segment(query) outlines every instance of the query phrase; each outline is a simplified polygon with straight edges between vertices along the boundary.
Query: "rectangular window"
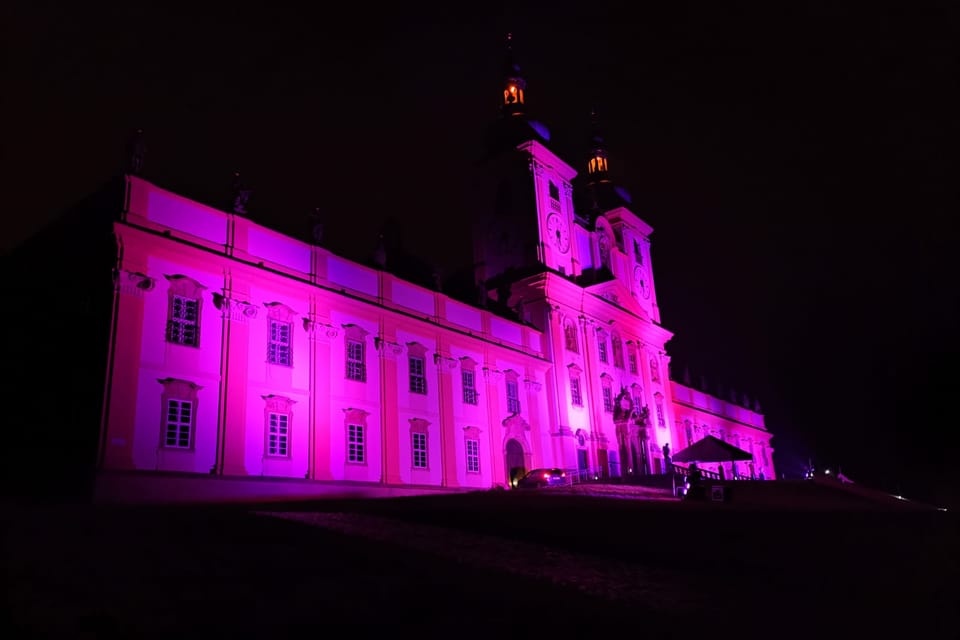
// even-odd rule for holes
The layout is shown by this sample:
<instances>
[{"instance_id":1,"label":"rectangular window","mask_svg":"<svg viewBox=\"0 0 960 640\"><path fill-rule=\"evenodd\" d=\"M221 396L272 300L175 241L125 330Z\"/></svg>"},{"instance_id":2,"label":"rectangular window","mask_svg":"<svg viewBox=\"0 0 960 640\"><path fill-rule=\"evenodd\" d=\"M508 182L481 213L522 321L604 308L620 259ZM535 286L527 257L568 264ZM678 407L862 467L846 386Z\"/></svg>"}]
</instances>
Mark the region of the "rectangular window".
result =
<instances>
[{"instance_id":1,"label":"rectangular window","mask_svg":"<svg viewBox=\"0 0 960 640\"><path fill-rule=\"evenodd\" d=\"M635 395L634 394L633 399L634 410L639 412L641 409L642 405L640 399L640 395Z\"/></svg>"},{"instance_id":2,"label":"rectangular window","mask_svg":"<svg viewBox=\"0 0 960 640\"><path fill-rule=\"evenodd\" d=\"M631 349L628 352L628 359L629 369L630 373L634 374L638 374L638 366L636 353Z\"/></svg>"},{"instance_id":3,"label":"rectangular window","mask_svg":"<svg viewBox=\"0 0 960 640\"><path fill-rule=\"evenodd\" d=\"M292 353L291 338L292 336L291 323L269 319L268 363L288 366L292 366Z\"/></svg>"},{"instance_id":4,"label":"rectangular window","mask_svg":"<svg viewBox=\"0 0 960 640\"><path fill-rule=\"evenodd\" d=\"M477 397L478 399L475 383L475 371L463 370L462 373L463 399L463 403L475 405L478 403Z\"/></svg>"},{"instance_id":5,"label":"rectangular window","mask_svg":"<svg viewBox=\"0 0 960 640\"><path fill-rule=\"evenodd\" d=\"M601 363L608 363L607 347L606 339L601 339L598 343L598 347L599 359Z\"/></svg>"},{"instance_id":6,"label":"rectangular window","mask_svg":"<svg viewBox=\"0 0 960 640\"><path fill-rule=\"evenodd\" d=\"M480 473L479 441L475 439L466 439L466 452L467 472L476 473Z\"/></svg>"},{"instance_id":7,"label":"rectangular window","mask_svg":"<svg viewBox=\"0 0 960 640\"><path fill-rule=\"evenodd\" d=\"M603 400L604 410L607 412L613 412L613 408L612 391L610 387L604 387L602 391L603 396Z\"/></svg>"},{"instance_id":8,"label":"rectangular window","mask_svg":"<svg viewBox=\"0 0 960 640\"><path fill-rule=\"evenodd\" d=\"M268 456L287 457L289 454L289 414L269 413L268 420L267 449Z\"/></svg>"},{"instance_id":9,"label":"rectangular window","mask_svg":"<svg viewBox=\"0 0 960 640\"><path fill-rule=\"evenodd\" d=\"M412 433L413 459L413 468L420 469L427 469L427 434L423 433Z\"/></svg>"},{"instance_id":10,"label":"rectangular window","mask_svg":"<svg viewBox=\"0 0 960 640\"><path fill-rule=\"evenodd\" d=\"M167 408L164 443L166 447L188 449L191 445L191 438L193 414L192 402L181 400L168 400Z\"/></svg>"},{"instance_id":11,"label":"rectangular window","mask_svg":"<svg viewBox=\"0 0 960 640\"><path fill-rule=\"evenodd\" d=\"M560 193L559 188L556 184L551 181L548 181L549 197L554 200L560 200Z\"/></svg>"},{"instance_id":12,"label":"rectangular window","mask_svg":"<svg viewBox=\"0 0 960 640\"><path fill-rule=\"evenodd\" d=\"M657 401L656 408L658 424L661 428L665 426L665 419L664 419L662 403Z\"/></svg>"},{"instance_id":13,"label":"rectangular window","mask_svg":"<svg viewBox=\"0 0 960 640\"><path fill-rule=\"evenodd\" d=\"M517 381L512 381L508 380L506 383L507 405L508 412L515 414L519 414L521 409L518 390L518 385Z\"/></svg>"},{"instance_id":14,"label":"rectangular window","mask_svg":"<svg viewBox=\"0 0 960 640\"><path fill-rule=\"evenodd\" d=\"M348 462L361 464L365 463L365 452L364 429L363 425L354 425L352 424L348 426Z\"/></svg>"},{"instance_id":15,"label":"rectangular window","mask_svg":"<svg viewBox=\"0 0 960 640\"><path fill-rule=\"evenodd\" d=\"M571 396L571 401L574 406L582 406L583 404L579 377L571 376L570 380Z\"/></svg>"},{"instance_id":16,"label":"rectangular window","mask_svg":"<svg viewBox=\"0 0 960 640\"><path fill-rule=\"evenodd\" d=\"M425 362L424 358L416 356L410 356L408 360L409 364L409 385L411 393L426 394L427 390L425 371Z\"/></svg>"},{"instance_id":17,"label":"rectangular window","mask_svg":"<svg viewBox=\"0 0 960 640\"><path fill-rule=\"evenodd\" d=\"M168 326L168 342L194 347L198 345L198 322L199 300L177 295L173 295Z\"/></svg>"},{"instance_id":18,"label":"rectangular window","mask_svg":"<svg viewBox=\"0 0 960 640\"><path fill-rule=\"evenodd\" d=\"M365 382L365 364L364 343L359 341L347 339L346 343L347 351L347 368L346 375L347 379L363 382Z\"/></svg>"}]
</instances>

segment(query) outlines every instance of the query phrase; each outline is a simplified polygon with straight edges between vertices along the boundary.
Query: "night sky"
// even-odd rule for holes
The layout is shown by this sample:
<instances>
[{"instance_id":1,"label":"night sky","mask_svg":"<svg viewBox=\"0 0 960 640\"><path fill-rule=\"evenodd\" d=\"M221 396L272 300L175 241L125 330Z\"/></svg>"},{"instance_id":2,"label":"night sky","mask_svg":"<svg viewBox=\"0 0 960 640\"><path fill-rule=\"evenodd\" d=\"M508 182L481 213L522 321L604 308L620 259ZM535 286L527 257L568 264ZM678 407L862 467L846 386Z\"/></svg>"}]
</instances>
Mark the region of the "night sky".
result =
<instances>
[{"instance_id":1,"label":"night sky","mask_svg":"<svg viewBox=\"0 0 960 640\"><path fill-rule=\"evenodd\" d=\"M592 109L596 107L606 132L612 174L633 195L634 211L653 226L653 265L663 324L677 336L668 345L676 380L688 369L694 385L759 399L775 442L778 470L795 478L808 458L864 483L922 498L948 499L957 490L948 442L955 428L958 286L948 250L957 213L958 51L960 16L954 3L835 3L737 3L591 3L544 3L537 10L511 3L407 4L301 8L265 2L258 9L197 3L185 12L163 3L96 9L87 4L14 3L2 16L7 61L3 105L4 253L121 170L130 132L143 127L148 149L144 174L148 181L223 208L236 170L253 190L249 214L255 221L302 238L309 234L309 213L319 206L325 225L324 246L349 257L366 260L385 219L398 219L405 248L449 270L462 264L470 245L465 231L472 173L481 155L483 131L497 116L506 32L514 33L514 52L528 82L527 102L531 115L551 128L553 150L583 171Z\"/></svg>"}]
</instances>

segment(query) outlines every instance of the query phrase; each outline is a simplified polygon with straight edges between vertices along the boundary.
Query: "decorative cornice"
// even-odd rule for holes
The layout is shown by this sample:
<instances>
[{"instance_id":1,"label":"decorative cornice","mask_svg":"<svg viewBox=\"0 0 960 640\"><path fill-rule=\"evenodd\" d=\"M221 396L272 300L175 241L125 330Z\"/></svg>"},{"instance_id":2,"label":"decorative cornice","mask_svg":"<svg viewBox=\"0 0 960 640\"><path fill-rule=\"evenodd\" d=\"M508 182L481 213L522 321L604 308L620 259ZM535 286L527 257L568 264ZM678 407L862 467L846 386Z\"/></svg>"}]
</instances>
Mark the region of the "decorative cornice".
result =
<instances>
[{"instance_id":1,"label":"decorative cornice","mask_svg":"<svg viewBox=\"0 0 960 640\"><path fill-rule=\"evenodd\" d=\"M121 294L134 296L139 298L143 297L144 292L154 290L156 283L155 279L148 276L140 272L134 272L124 269L120 269L114 271L114 283L116 288Z\"/></svg>"},{"instance_id":2,"label":"decorative cornice","mask_svg":"<svg viewBox=\"0 0 960 640\"><path fill-rule=\"evenodd\" d=\"M246 301L231 298L219 293L212 293L214 306L222 312L223 317L244 323L256 318L258 314L258 310L256 306Z\"/></svg>"},{"instance_id":3,"label":"decorative cornice","mask_svg":"<svg viewBox=\"0 0 960 640\"><path fill-rule=\"evenodd\" d=\"M333 325L317 320L305 317L302 321L304 330L313 338L334 340L339 334L339 330Z\"/></svg>"},{"instance_id":4,"label":"decorative cornice","mask_svg":"<svg viewBox=\"0 0 960 640\"><path fill-rule=\"evenodd\" d=\"M503 377L503 372L499 370L486 367L482 368L484 380L489 383L497 383L501 381Z\"/></svg>"},{"instance_id":5,"label":"decorative cornice","mask_svg":"<svg viewBox=\"0 0 960 640\"><path fill-rule=\"evenodd\" d=\"M435 365L442 368L445 366L447 369L452 370L457 368L459 364L458 360L452 357L446 356L439 353L434 353L433 356Z\"/></svg>"},{"instance_id":6,"label":"decorative cornice","mask_svg":"<svg viewBox=\"0 0 960 640\"><path fill-rule=\"evenodd\" d=\"M389 359L395 359L404 353L404 346L394 342L389 341L383 338L375 337L374 340L374 346L381 355Z\"/></svg>"}]
</instances>

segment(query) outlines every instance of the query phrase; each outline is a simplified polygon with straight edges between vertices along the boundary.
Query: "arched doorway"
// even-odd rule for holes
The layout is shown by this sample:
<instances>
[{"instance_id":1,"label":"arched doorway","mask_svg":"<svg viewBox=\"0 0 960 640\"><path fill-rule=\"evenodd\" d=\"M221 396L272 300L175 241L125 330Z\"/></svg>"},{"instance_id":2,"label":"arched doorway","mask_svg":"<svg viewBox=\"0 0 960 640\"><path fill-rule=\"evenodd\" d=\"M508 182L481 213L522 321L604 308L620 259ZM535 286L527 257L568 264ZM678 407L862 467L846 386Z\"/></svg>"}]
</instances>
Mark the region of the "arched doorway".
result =
<instances>
[{"instance_id":1,"label":"arched doorway","mask_svg":"<svg viewBox=\"0 0 960 640\"><path fill-rule=\"evenodd\" d=\"M524 461L524 451L522 446L516 439L509 439L506 444L506 468L508 471L508 476L509 484L511 488L515 487L517 482L526 472Z\"/></svg>"}]
</instances>

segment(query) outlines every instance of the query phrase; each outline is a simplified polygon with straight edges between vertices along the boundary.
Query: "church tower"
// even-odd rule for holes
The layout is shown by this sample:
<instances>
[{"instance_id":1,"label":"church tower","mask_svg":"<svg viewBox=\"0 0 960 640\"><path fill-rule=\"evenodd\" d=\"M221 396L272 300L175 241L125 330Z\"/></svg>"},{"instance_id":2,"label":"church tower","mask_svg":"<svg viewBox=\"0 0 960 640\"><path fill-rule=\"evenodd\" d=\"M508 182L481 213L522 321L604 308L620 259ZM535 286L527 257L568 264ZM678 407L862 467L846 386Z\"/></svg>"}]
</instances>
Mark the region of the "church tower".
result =
<instances>
[{"instance_id":1,"label":"church tower","mask_svg":"<svg viewBox=\"0 0 960 640\"><path fill-rule=\"evenodd\" d=\"M477 187L477 217L478 231L475 235L475 272L478 285L486 289L492 298L504 302L509 295L509 282L549 268L573 276L576 265L572 231L573 219L572 181L577 172L548 149L550 133L547 127L530 117L527 83L514 54L512 36L508 36L507 47L500 90L499 117L488 132L481 170L481 182Z\"/></svg>"}]
</instances>

